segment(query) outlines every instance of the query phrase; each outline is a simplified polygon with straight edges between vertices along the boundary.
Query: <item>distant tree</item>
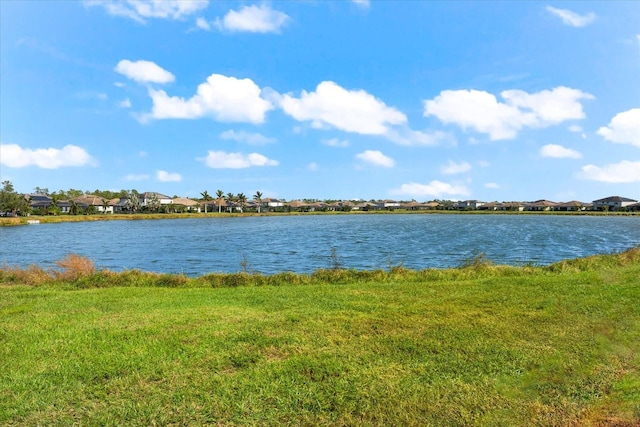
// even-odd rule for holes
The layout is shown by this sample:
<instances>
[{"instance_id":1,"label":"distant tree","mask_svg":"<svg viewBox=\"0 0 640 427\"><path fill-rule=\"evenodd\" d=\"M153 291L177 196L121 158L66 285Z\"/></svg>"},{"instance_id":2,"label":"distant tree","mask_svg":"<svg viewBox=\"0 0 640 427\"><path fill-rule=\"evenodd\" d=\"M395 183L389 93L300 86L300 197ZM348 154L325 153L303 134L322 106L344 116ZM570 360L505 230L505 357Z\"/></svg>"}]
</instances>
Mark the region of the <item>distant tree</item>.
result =
<instances>
[{"instance_id":1,"label":"distant tree","mask_svg":"<svg viewBox=\"0 0 640 427\"><path fill-rule=\"evenodd\" d=\"M72 215L77 215L79 212L79 207L77 201L73 199L71 199L69 200L70 206L69 214Z\"/></svg>"},{"instance_id":2,"label":"distant tree","mask_svg":"<svg viewBox=\"0 0 640 427\"><path fill-rule=\"evenodd\" d=\"M130 211L134 213L140 210L141 204L140 206L139 194L136 190L132 190L127 194L127 199L125 203L125 208Z\"/></svg>"},{"instance_id":3,"label":"distant tree","mask_svg":"<svg viewBox=\"0 0 640 427\"><path fill-rule=\"evenodd\" d=\"M262 213L261 212L262 199L263 193L259 191L256 191L255 195L253 197L256 202L257 202L258 208L258 213Z\"/></svg>"},{"instance_id":4,"label":"distant tree","mask_svg":"<svg viewBox=\"0 0 640 427\"><path fill-rule=\"evenodd\" d=\"M227 193L226 199L228 203L227 203L229 206L229 212L233 212L233 206L236 199L235 200L235 196L233 193L229 192L230 193Z\"/></svg>"},{"instance_id":5,"label":"distant tree","mask_svg":"<svg viewBox=\"0 0 640 427\"><path fill-rule=\"evenodd\" d=\"M15 215L19 209L21 203L20 199L22 198L15 190L12 183L7 180L2 182L2 190L0 190L0 210L4 213L11 213Z\"/></svg>"},{"instance_id":6,"label":"distant tree","mask_svg":"<svg viewBox=\"0 0 640 427\"><path fill-rule=\"evenodd\" d=\"M243 194L245 193L238 193L238 196L237 194L236 199L239 205L240 209L240 213L243 213L244 208L246 204L247 199L246 195Z\"/></svg>"},{"instance_id":7,"label":"distant tree","mask_svg":"<svg viewBox=\"0 0 640 427\"><path fill-rule=\"evenodd\" d=\"M212 198L209 194L208 191L205 190L205 191L201 193L202 196L202 200L204 201L205 215L207 212L207 206L209 201L213 199Z\"/></svg>"},{"instance_id":8,"label":"distant tree","mask_svg":"<svg viewBox=\"0 0 640 427\"><path fill-rule=\"evenodd\" d=\"M106 198L103 198L101 199L102 203L103 213L107 213L108 205L109 207L109 202L110 200Z\"/></svg>"},{"instance_id":9,"label":"distant tree","mask_svg":"<svg viewBox=\"0 0 640 427\"><path fill-rule=\"evenodd\" d=\"M217 190L216 193L218 205L218 213L221 213L221 209L222 201L224 201L224 192L221 190Z\"/></svg>"},{"instance_id":10,"label":"distant tree","mask_svg":"<svg viewBox=\"0 0 640 427\"><path fill-rule=\"evenodd\" d=\"M48 210L48 214L51 215L58 215L60 212L59 203L62 199L63 197L61 194L57 193L53 193L50 195L51 199L51 203Z\"/></svg>"},{"instance_id":11,"label":"distant tree","mask_svg":"<svg viewBox=\"0 0 640 427\"><path fill-rule=\"evenodd\" d=\"M158 198L156 193L151 193L151 195L148 200L147 204L149 208L152 212L156 212L159 210L160 206L160 201Z\"/></svg>"},{"instance_id":12,"label":"distant tree","mask_svg":"<svg viewBox=\"0 0 640 427\"><path fill-rule=\"evenodd\" d=\"M49 193L49 189L47 188L35 187L33 191L34 191L34 194L43 195L48 195Z\"/></svg>"}]
</instances>

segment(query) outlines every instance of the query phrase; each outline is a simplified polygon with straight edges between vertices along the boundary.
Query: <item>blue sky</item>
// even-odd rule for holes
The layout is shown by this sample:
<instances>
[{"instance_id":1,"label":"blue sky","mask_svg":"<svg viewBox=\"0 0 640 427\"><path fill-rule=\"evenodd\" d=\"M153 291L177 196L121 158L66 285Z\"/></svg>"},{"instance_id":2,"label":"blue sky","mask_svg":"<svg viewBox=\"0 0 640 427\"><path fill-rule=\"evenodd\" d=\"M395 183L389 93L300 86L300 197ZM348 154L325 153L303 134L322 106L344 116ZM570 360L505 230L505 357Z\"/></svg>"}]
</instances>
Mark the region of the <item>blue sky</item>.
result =
<instances>
[{"instance_id":1,"label":"blue sky","mask_svg":"<svg viewBox=\"0 0 640 427\"><path fill-rule=\"evenodd\" d=\"M640 199L640 2L534 2L320 1L246 2L166 0L162 1L0 1L0 179L12 181L18 191L30 192L37 186L54 190L134 189L190 197L217 190L282 198L431 200L442 199L591 201L611 194Z\"/></svg>"}]
</instances>

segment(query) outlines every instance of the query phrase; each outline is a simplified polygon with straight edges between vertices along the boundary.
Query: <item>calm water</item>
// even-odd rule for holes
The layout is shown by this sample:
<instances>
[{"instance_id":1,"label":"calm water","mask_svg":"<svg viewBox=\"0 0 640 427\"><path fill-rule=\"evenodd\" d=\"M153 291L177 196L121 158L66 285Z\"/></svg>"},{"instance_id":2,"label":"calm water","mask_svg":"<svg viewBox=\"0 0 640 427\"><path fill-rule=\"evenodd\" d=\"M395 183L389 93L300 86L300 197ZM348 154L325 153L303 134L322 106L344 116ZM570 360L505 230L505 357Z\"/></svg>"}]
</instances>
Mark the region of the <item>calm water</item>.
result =
<instances>
[{"instance_id":1,"label":"calm water","mask_svg":"<svg viewBox=\"0 0 640 427\"><path fill-rule=\"evenodd\" d=\"M415 269L457 266L481 251L490 259L501 264L547 264L563 259L622 250L640 245L640 217L504 215L396 215L383 215L241 217L167 220L112 221L46 224L0 228L0 264L27 266L34 263L47 267L70 252L80 254L93 259L98 267L117 271L131 269L199 275L210 272L239 272L245 259L247 270L268 273L284 271L308 272L333 266L332 247L344 267L359 269L387 268L399 264Z\"/></svg>"}]
</instances>

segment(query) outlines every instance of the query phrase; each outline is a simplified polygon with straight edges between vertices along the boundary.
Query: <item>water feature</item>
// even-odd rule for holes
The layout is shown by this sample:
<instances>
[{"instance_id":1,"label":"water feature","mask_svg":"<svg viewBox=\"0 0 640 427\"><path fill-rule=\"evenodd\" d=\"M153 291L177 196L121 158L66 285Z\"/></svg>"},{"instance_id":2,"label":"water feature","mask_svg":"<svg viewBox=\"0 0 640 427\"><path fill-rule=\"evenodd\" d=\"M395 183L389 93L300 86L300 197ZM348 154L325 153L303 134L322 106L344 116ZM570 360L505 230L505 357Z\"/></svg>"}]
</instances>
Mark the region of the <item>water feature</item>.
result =
<instances>
[{"instance_id":1,"label":"water feature","mask_svg":"<svg viewBox=\"0 0 640 427\"><path fill-rule=\"evenodd\" d=\"M197 275L213 272L235 272L244 269L268 274L282 271L309 272L322 268L330 268L337 260L346 268L364 269L387 268L396 264L415 269L456 267L481 252L495 263L516 265L528 263L547 264L564 259L623 250L640 244L640 217L611 216L493 215L392 214L382 215L254 216L122 221L104 221L46 224L0 228L0 263L25 267L34 263L44 267L53 266L55 261L72 252L92 258L97 267L118 271L129 269ZM337 258L332 258L332 247Z\"/></svg>"}]
</instances>

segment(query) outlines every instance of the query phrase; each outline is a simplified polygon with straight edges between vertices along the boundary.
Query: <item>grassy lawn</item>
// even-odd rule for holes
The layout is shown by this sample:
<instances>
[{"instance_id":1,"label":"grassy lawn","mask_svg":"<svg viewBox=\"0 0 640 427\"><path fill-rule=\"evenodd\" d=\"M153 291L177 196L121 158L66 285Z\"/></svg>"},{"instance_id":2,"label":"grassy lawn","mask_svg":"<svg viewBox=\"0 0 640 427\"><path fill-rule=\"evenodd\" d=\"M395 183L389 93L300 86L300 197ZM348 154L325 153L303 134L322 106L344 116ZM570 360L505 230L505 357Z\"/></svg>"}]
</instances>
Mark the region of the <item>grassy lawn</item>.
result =
<instances>
[{"instance_id":1,"label":"grassy lawn","mask_svg":"<svg viewBox=\"0 0 640 427\"><path fill-rule=\"evenodd\" d=\"M0 425L259 425L574 426L637 426L640 422L640 250L561 263L548 267L498 267L481 264L453 270L414 272L401 269L382 274L327 274L292 285L213 288L200 279L181 280L180 287L113 286L119 274L114 273L107 287L87 288L92 276L31 286L15 283L15 275L0 275L0 344Z\"/></svg>"}]
</instances>

